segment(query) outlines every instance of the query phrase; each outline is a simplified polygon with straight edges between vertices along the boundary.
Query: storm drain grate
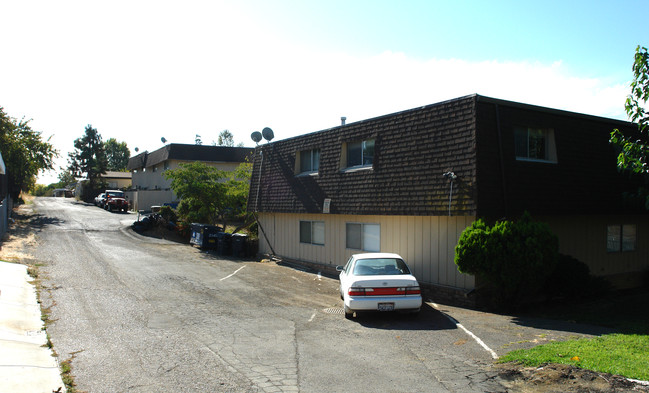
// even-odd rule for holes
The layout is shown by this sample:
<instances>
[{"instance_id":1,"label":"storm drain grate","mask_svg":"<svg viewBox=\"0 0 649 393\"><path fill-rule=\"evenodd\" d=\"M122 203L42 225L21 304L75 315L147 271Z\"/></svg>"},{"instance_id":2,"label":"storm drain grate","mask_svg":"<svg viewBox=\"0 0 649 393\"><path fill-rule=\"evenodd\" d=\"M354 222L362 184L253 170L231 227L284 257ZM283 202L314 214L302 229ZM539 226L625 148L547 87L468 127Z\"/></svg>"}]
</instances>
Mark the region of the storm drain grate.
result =
<instances>
[{"instance_id":1,"label":"storm drain grate","mask_svg":"<svg viewBox=\"0 0 649 393\"><path fill-rule=\"evenodd\" d=\"M344 309L342 308L335 307L333 308L327 308L322 311L325 313L330 314L343 315L344 313Z\"/></svg>"}]
</instances>

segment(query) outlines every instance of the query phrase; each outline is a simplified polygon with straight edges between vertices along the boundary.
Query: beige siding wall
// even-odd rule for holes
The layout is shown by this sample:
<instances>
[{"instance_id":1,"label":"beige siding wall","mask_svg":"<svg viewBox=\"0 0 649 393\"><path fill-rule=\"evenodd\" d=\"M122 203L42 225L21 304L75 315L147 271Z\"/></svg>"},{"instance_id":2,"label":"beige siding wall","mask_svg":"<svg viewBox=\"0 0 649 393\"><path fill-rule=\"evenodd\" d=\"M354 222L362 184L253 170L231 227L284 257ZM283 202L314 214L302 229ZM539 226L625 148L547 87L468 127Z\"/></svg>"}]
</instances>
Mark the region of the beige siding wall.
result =
<instances>
[{"instance_id":1,"label":"beige siding wall","mask_svg":"<svg viewBox=\"0 0 649 393\"><path fill-rule=\"evenodd\" d=\"M138 190L136 191L127 191L126 194L134 211L143 210L151 210L151 206L160 206L166 203L170 203L175 201L173 193L171 190Z\"/></svg>"},{"instance_id":2,"label":"beige siding wall","mask_svg":"<svg viewBox=\"0 0 649 393\"><path fill-rule=\"evenodd\" d=\"M259 213L259 219L277 256L332 266L344 264L351 255L363 251L346 249L346 223L350 222L380 224L380 252L394 252L400 254L407 262L420 282L466 289L474 289L475 282L473 276L459 273L454 262L454 249L463 230L473 222L475 218L470 216L449 217L441 216L354 216L319 214L283 214ZM299 243L299 220L325 221L325 246ZM271 253L263 234L260 233L259 252L264 253Z\"/></svg>"},{"instance_id":3,"label":"beige siding wall","mask_svg":"<svg viewBox=\"0 0 649 393\"><path fill-rule=\"evenodd\" d=\"M598 216L544 217L535 217L536 220L547 222L559 238L560 252L574 257L588 265L592 274L600 276L612 276L632 272L642 272L649 269L649 218L645 216L630 215L622 216L618 215L614 216L603 215ZM624 252L607 252L607 225L623 225L626 224L636 224L636 250Z\"/></svg>"}]
</instances>

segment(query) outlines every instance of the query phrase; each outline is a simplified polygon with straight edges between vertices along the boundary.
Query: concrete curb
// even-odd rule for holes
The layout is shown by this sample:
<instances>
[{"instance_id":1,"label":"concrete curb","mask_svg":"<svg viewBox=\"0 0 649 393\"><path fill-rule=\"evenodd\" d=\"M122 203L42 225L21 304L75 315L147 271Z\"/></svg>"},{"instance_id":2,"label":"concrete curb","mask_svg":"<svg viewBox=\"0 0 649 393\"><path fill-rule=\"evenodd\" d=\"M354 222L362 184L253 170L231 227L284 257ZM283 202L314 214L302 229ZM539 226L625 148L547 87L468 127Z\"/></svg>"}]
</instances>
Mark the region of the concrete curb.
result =
<instances>
[{"instance_id":1,"label":"concrete curb","mask_svg":"<svg viewBox=\"0 0 649 393\"><path fill-rule=\"evenodd\" d=\"M35 287L30 283L30 278L27 273L27 266L0 261L0 392L49 393L60 389L61 393L66 391L61 378L58 362L53 353L46 345L47 337L41 317L41 311L37 299Z\"/></svg>"}]
</instances>

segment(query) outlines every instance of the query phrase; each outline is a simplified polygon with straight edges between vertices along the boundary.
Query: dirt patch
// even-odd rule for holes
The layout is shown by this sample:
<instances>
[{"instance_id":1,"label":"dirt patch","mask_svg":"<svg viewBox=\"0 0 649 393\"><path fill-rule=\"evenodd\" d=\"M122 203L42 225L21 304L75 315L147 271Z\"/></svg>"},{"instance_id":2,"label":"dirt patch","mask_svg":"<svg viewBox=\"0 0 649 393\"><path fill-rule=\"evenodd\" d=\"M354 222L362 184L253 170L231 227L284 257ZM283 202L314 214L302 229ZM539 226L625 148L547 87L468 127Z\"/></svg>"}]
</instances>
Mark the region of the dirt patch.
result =
<instances>
[{"instance_id":1,"label":"dirt patch","mask_svg":"<svg viewBox=\"0 0 649 393\"><path fill-rule=\"evenodd\" d=\"M34 216L33 205L29 204L21 205L14 209L8 230L4 237L0 243L0 260L19 263L27 264L31 262L33 258L31 254L27 251L36 245L36 236L32 224L32 220Z\"/></svg>"},{"instance_id":2,"label":"dirt patch","mask_svg":"<svg viewBox=\"0 0 649 393\"><path fill-rule=\"evenodd\" d=\"M570 365L556 364L549 364L542 367L525 367L512 363L495 365L503 384L510 392L537 393L588 392L593 393L636 392L649 392L649 386L631 381L623 377L581 369Z\"/></svg>"}]
</instances>

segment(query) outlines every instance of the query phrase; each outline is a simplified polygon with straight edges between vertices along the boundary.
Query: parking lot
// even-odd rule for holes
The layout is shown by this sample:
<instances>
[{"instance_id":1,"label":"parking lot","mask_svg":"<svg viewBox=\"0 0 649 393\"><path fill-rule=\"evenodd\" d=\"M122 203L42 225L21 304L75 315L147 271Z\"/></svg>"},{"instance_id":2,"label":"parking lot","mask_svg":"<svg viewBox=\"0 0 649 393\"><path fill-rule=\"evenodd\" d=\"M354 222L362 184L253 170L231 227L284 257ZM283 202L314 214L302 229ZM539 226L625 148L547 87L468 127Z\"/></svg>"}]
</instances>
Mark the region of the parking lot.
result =
<instances>
[{"instance_id":1,"label":"parking lot","mask_svg":"<svg viewBox=\"0 0 649 393\"><path fill-rule=\"evenodd\" d=\"M38 221L36 246L30 257L42 264L44 305L50 309L51 323L48 330L60 360L70 360L78 389L88 391L265 391L337 392L344 391L506 391L493 367L494 357L516 348L528 347L548 340L599 333L582 326L519 319L438 304L433 293L427 298L420 314L414 318L399 313L372 313L348 320L343 317L337 280L311 271L304 271L276 263L222 257L190 246L141 236L126 228L137 216L133 214L113 214L70 199L45 198L34 201L34 219Z\"/></svg>"}]
</instances>

